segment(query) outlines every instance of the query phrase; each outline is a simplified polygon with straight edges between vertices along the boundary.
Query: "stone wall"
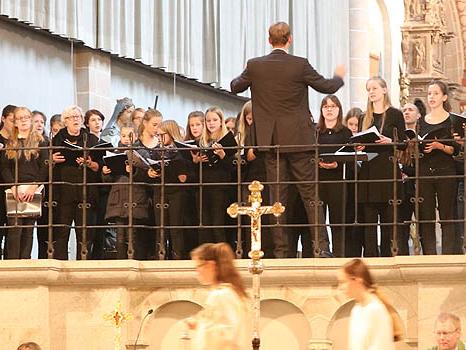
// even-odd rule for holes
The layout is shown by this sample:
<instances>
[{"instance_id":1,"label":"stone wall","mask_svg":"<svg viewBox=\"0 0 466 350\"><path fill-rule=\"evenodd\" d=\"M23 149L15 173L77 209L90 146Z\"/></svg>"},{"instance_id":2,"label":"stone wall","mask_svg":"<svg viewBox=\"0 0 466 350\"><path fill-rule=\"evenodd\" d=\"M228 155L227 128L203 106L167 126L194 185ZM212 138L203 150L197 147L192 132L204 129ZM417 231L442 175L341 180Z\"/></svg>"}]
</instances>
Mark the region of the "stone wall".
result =
<instances>
[{"instance_id":1,"label":"stone wall","mask_svg":"<svg viewBox=\"0 0 466 350\"><path fill-rule=\"evenodd\" d=\"M189 341L181 339L184 333L183 319L197 312L203 305L208 291L197 284L192 262L186 261L139 262L135 261L94 261L64 262L52 260L29 261L4 261L0 266L0 302L3 311L0 315L0 342L5 349L12 349L22 341L33 340L38 342L46 349L82 350L83 348L96 350L112 348L116 329L103 317L113 312L117 302L121 302L121 312L131 313L134 319L123 322L120 341L130 349L134 343L141 320L150 308L155 312L145 320L137 349L189 349ZM336 272L346 259L285 259L287 260L265 260L266 269L262 276L262 305L261 336L263 349L317 350L346 349L347 322L352 303L337 290ZM375 279L397 310L403 322L406 336L404 342L397 344L397 349L425 349L434 342L432 329L436 315L442 310L457 313L466 323L466 258L462 256L414 256L406 257L367 259ZM242 260L237 263L250 287L251 280L246 270L247 261Z\"/></svg>"}]
</instances>

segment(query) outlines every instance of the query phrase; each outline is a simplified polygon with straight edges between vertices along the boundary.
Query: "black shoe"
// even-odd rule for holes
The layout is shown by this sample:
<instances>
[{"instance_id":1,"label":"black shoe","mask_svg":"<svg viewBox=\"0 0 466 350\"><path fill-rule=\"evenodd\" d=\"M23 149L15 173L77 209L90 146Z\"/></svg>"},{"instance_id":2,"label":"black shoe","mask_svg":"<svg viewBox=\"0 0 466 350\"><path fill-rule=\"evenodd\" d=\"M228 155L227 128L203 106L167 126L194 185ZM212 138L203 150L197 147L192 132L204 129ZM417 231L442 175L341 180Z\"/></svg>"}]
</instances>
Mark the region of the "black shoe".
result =
<instances>
[{"instance_id":1,"label":"black shoe","mask_svg":"<svg viewBox=\"0 0 466 350\"><path fill-rule=\"evenodd\" d=\"M318 258L332 258L334 257L332 253L331 252L322 250L319 254Z\"/></svg>"}]
</instances>

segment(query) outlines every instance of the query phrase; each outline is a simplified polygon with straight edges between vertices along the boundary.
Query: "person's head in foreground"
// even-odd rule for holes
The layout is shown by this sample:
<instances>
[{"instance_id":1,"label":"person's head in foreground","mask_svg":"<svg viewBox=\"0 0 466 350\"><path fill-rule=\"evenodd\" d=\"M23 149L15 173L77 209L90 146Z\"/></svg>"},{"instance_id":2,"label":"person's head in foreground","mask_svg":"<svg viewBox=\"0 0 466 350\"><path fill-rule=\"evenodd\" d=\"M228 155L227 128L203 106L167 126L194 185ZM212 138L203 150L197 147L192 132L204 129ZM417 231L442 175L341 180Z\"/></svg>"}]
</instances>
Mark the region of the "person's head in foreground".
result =
<instances>
[{"instance_id":1,"label":"person's head in foreground","mask_svg":"<svg viewBox=\"0 0 466 350\"><path fill-rule=\"evenodd\" d=\"M441 313L436 319L434 332L436 340L437 346L433 349L444 350L460 350L465 349L464 344L460 341L461 333L461 323L460 319L456 315L449 313Z\"/></svg>"},{"instance_id":2,"label":"person's head in foreground","mask_svg":"<svg viewBox=\"0 0 466 350\"><path fill-rule=\"evenodd\" d=\"M199 282L204 285L213 286L225 283L231 284L236 293L241 297L247 297L243 282L234 264L234 254L230 246L226 243L206 243L194 249L191 253L191 257L195 264Z\"/></svg>"},{"instance_id":3,"label":"person's head in foreground","mask_svg":"<svg viewBox=\"0 0 466 350\"><path fill-rule=\"evenodd\" d=\"M41 350L40 346L37 343L33 342L29 342L18 345L20 346L16 349L19 350Z\"/></svg>"}]
</instances>

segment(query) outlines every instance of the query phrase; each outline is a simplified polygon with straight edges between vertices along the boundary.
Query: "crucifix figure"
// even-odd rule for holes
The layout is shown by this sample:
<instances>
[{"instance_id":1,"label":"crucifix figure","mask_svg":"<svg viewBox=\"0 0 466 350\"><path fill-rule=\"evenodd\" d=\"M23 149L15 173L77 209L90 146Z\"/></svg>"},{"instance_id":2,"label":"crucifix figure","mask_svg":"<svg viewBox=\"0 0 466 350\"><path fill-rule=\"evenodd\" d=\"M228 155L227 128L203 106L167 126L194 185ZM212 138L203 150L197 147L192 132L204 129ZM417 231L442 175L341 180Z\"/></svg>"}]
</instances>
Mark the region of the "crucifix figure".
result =
<instances>
[{"instance_id":1,"label":"crucifix figure","mask_svg":"<svg viewBox=\"0 0 466 350\"><path fill-rule=\"evenodd\" d=\"M114 310L110 313L103 316L104 320L109 321L113 326L116 330L114 341L114 350L121 350L121 327L123 322L129 320L133 319L133 315L121 311L121 303L122 302L118 301L115 306Z\"/></svg>"},{"instance_id":2,"label":"crucifix figure","mask_svg":"<svg viewBox=\"0 0 466 350\"><path fill-rule=\"evenodd\" d=\"M248 255L252 259L249 265L249 271L253 276L253 309L254 313L253 336L252 345L254 350L258 350L260 346L259 330L260 314L260 275L263 271L263 266L260 260L263 255L261 248L261 215L272 214L277 217L281 215L285 211L285 207L278 201L271 206L261 206L262 201L261 192L264 187L259 181L253 181L248 187L250 194L248 198L249 206L240 206L236 203L231 204L226 212L234 219L239 215L248 215L251 219L251 250Z\"/></svg>"}]
</instances>

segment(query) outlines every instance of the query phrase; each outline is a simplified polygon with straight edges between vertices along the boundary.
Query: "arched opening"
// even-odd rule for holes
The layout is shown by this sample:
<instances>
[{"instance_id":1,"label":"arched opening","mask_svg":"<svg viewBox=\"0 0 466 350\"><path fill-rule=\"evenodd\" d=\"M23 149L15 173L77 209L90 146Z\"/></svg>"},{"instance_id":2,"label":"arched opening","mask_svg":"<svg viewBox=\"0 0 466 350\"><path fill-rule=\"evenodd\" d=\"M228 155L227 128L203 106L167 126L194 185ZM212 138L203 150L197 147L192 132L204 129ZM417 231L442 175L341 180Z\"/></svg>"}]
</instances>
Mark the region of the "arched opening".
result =
<instances>
[{"instance_id":1,"label":"arched opening","mask_svg":"<svg viewBox=\"0 0 466 350\"><path fill-rule=\"evenodd\" d=\"M261 348L268 349L308 350L308 343L311 336L311 330L307 319L302 311L294 305L287 301L275 299L271 299L261 301L261 318L260 322L261 342Z\"/></svg>"}]
</instances>

